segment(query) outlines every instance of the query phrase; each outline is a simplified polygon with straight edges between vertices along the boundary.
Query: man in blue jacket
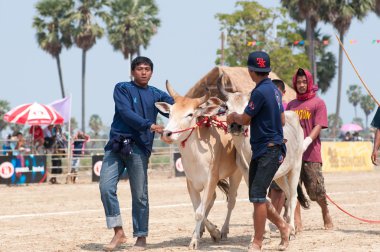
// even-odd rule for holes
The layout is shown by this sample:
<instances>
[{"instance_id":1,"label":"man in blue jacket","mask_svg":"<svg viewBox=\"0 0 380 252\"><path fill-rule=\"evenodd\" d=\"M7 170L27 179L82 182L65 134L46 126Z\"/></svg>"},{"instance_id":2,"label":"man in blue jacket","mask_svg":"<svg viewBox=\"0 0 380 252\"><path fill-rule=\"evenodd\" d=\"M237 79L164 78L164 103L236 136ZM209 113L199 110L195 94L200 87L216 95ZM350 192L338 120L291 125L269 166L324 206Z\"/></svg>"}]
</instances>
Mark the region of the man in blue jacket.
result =
<instances>
[{"instance_id":1,"label":"man in blue jacket","mask_svg":"<svg viewBox=\"0 0 380 252\"><path fill-rule=\"evenodd\" d=\"M132 62L131 67L132 75L135 81L127 82L121 82L116 84L113 95L115 104L115 112L110 132L110 139L105 148L105 153L101 170L99 189L100 187L101 198L105 211L107 227L114 230L114 236L110 243L103 248L110 251L127 241L122 225L119 203L116 192L119 179L124 170L127 169L129 177L132 199L132 212L133 236L137 238L135 247L140 250L145 249L148 232L149 210L147 172L149 158L151 154L154 136L155 132L162 133L164 126L156 124L157 115L159 111L155 106L155 102L165 102L173 104L174 100L166 93L148 84L153 72L153 63L149 58L143 57L137 57Z\"/></svg>"}]
</instances>

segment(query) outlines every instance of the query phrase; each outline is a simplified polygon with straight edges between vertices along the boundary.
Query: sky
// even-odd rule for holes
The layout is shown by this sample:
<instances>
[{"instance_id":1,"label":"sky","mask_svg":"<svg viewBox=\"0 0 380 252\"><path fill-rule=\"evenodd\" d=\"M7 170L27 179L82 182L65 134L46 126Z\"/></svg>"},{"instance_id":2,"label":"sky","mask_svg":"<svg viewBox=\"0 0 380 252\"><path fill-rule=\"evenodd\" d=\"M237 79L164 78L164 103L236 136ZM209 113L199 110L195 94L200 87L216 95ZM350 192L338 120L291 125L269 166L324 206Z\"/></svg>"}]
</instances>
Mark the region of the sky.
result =
<instances>
[{"instance_id":1,"label":"sky","mask_svg":"<svg viewBox=\"0 0 380 252\"><path fill-rule=\"evenodd\" d=\"M220 24L215 18L215 13L231 13L235 11L235 1L231 0L175 0L156 0L162 25L146 50L142 50L142 55L151 58L154 63L154 72L150 84L164 90L167 78L178 92L183 95L203 76L215 66L216 52L220 45ZM48 104L61 97L56 60L39 48L35 35L36 31L32 26L33 18L36 14L35 5L37 0L0 0L0 29L2 36L0 40L0 99L9 101L12 107L33 101ZM106 37L102 37L87 54L86 83L86 126L91 114L98 114L102 119L104 124L110 126L114 114L113 88L116 83L129 80L129 61L125 60L122 54L113 50ZM378 80L380 44L372 44L373 39L380 39L380 18L371 13L362 23L354 20L345 38L345 46L360 74L376 98L380 101L380 86ZM72 114L81 126L81 50L74 46L70 49L61 51L61 61L66 94L72 94ZM348 103L346 92L349 85L356 84L363 86L345 56L343 62L343 82L341 104L341 114L344 123L350 123L354 115L353 106ZM337 76L327 93L320 96L325 100L329 114L335 113L337 88ZM324 32L333 36L329 48L338 58L338 43L333 35L335 32L331 26L321 23L318 27ZM260 0L259 3L266 7L280 7L280 0L270 1ZM358 116L364 118L364 114L359 107ZM350 44L348 40L356 40L356 44ZM369 116L370 123L375 113Z\"/></svg>"}]
</instances>

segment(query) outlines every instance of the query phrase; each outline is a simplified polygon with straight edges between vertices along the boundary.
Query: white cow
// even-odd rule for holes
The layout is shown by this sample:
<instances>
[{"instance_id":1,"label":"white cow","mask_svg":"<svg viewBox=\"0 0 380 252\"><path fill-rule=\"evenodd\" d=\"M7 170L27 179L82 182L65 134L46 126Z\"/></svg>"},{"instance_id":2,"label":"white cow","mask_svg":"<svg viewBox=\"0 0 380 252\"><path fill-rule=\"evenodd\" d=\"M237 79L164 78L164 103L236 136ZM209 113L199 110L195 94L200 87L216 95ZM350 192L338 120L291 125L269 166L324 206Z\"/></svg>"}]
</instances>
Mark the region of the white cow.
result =
<instances>
[{"instance_id":1,"label":"white cow","mask_svg":"<svg viewBox=\"0 0 380 252\"><path fill-rule=\"evenodd\" d=\"M304 133L299 121L298 115L292 111L285 111L285 125L283 129L284 137L287 141L286 143L287 153L286 157L276 173L273 179L285 193L287 199L284 216L292 228L292 234L295 234L294 215L297 202L297 190L298 192L298 199L304 208L308 208L308 202L301 189L298 185L301 170L303 149ZM250 143L250 132L247 126L232 124L229 130L233 136L233 141L238 153L237 160L238 164L246 171L242 174L247 182L249 166L252 154ZM227 99L224 106L226 107L227 113L237 112L242 114L249 101L249 94L244 94L240 92L231 93L225 90L221 83L221 78L218 79L217 86L222 95ZM218 103L215 99L213 103Z\"/></svg>"},{"instance_id":2,"label":"white cow","mask_svg":"<svg viewBox=\"0 0 380 252\"><path fill-rule=\"evenodd\" d=\"M232 210L235 205L238 187L242 178L241 172L236 164L236 150L232 142L232 138L230 134L226 134L223 129L214 126L206 127L200 124L198 120L204 120L208 115L215 114L220 106L203 106L208 99L209 95L199 98L193 99L178 95L167 81L166 88L175 101L174 105L161 102L156 102L156 107L164 113L169 113L169 120L167 125L164 130L162 140L168 143L177 143L181 154L183 166L186 177L188 191L194 208L196 224L189 247L191 249L198 249L199 241L203 232L202 225L204 224L214 240L225 239L229 231L229 223ZM215 190L217 185L222 183L221 182L228 177L230 186L227 196L228 204L228 211L221 232L211 223L207 220L207 216L212 206L216 196Z\"/></svg>"}]
</instances>

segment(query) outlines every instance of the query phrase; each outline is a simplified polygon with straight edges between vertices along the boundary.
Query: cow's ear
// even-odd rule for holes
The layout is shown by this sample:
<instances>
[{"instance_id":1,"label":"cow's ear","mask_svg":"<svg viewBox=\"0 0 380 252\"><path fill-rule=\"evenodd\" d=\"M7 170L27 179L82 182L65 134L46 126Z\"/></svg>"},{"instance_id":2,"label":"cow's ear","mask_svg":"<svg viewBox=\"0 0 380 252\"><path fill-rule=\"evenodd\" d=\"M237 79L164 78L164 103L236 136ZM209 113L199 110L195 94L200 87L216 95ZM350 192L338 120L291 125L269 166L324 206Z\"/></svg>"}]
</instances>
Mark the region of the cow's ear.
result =
<instances>
[{"instance_id":1,"label":"cow's ear","mask_svg":"<svg viewBox=\"0 0 380 252\"><path fill-rule=\"evenodd\" d=\"M171 113L170 112L171 107L173 106L165 102L156 102L155 105L157 108L158 109L163 113L167 114Z\"/></svg>"},{"instance_id":2,"label":"cow's ear","mask_svg":"<svg viewBox=\"0 0 380 252\"><path fill-rule=\"evenodd\" d=\"M208 104L211 105L216 105L220 106L224 104L224 101L223 101L217 97L211 97L210 99L209 97Z\"/></svg>"},{"instance_id":3,"label":"cow's ear","mask_svg":"<svg viewBox=\"0 0 380 252\"><path fill-rule=\"evenodd\" d=\"M218 114L220 107L219 105L210 105L206 107L202 110L202 115L205 116L213 116Z\"/></svg>"}]
</instances>

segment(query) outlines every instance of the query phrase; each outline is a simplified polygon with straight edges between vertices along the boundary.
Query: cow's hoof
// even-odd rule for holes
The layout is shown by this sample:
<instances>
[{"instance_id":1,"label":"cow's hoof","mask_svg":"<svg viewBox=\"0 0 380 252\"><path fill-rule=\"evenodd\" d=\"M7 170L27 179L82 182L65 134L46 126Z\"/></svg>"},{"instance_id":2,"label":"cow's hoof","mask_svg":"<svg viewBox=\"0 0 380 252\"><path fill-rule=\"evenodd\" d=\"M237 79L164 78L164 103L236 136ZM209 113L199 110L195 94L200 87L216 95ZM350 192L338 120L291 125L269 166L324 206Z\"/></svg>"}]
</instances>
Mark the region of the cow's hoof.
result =
<instances>
[{"instance_id":1,"label":"cow's hoof","mask_svg":"<svg viewBox=\"0 0 380 252\"><path fill-rule=\"evenodd\" d=\"M221 239L221 233L216 227L211 233L210 231L211 238L212 238L214 242L219 242Z\"/></svg>"},{"instance_id":2,"label":"cow's hoof","mask_svg":"<svg viewBox=\"0 0 380 252\"><path fill-rule=\"evenodd\" d=\"M199 240L195 238L192 238L192 239L189 245L189 250L197 250L198 248L198 246Z\"/></svg>"},{"instance_id":3,"label":"cow's hoof","mask_svg":"<svg viewBox=\"0 0 380 252\"><path fill-rule=\"evenodd\" d=\"M228 235L228 231L227 233L221 233L221 240L223 241L227 240Z\"/></svg>"}]
</instances>

